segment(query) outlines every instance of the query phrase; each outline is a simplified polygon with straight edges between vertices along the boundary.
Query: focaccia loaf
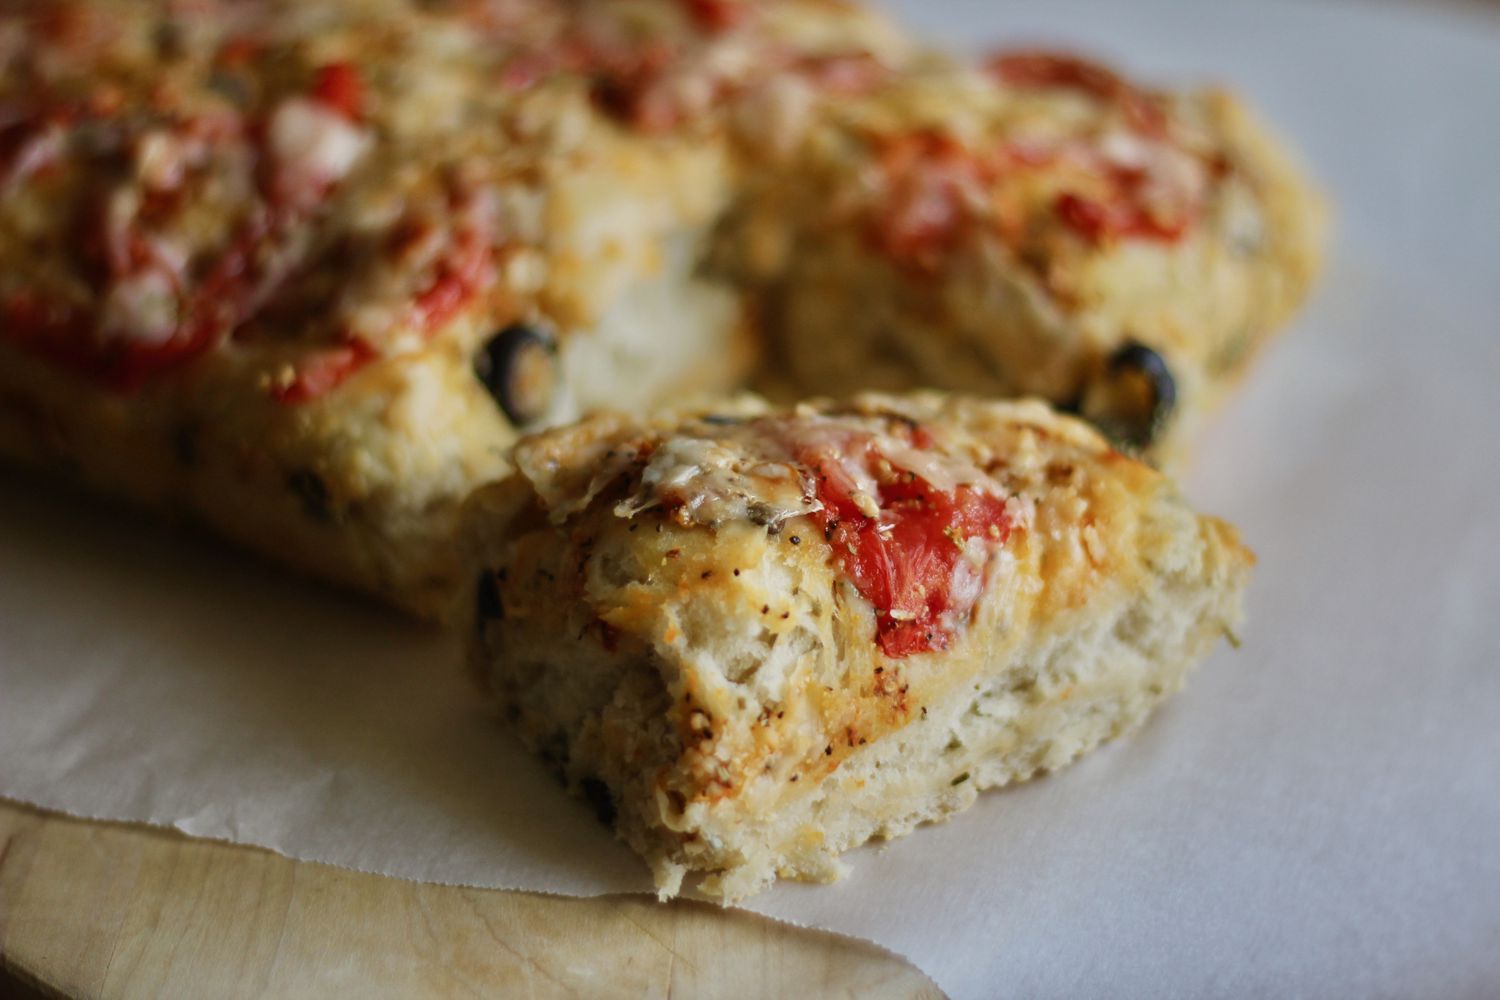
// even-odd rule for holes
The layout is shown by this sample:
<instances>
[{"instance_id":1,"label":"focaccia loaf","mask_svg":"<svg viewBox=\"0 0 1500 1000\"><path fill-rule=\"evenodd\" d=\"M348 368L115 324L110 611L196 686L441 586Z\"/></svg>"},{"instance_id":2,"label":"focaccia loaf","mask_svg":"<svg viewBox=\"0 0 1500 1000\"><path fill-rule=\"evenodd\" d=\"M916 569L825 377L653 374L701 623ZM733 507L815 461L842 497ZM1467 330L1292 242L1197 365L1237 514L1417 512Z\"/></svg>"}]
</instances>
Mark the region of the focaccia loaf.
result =
<instances>
[{"instance_id":1,"label":"focaccia loaf","mask_svg":"<svg viewBox=\"0 0 1500 1000\"><path fill-rule=\"evenodd\" d=\"M569 418L598 405L644 406L678 392L726 387L745 375L758 353L738 294L699 265L739 168L731 146L731 107L769 85L797 85L813 104L900 66L907 45L880 17L829 0L709 1L269 0L163 4L147 0L65 0L9 5L0 15L0 454L77 475L106 491L191 515L268 554L430 615L444 612L468 575L454 542L455 510L472 489L503 474L517 429Z\"/></svg>"},{"instance_id":2,"label":"focaccia loaf","mask_svg":"<svg viewBox=\"0 0 1500 1000\"><path fill-rule=\"evenodd\" d=\"M1100 64L1058 52L1011 51L974 66L928 60L860 96L823 109L789 151L785 168L761 172L748 183L723 231L716 260L761 303L779 375L795 395L931 387L1001 396L1038 395L1092 419L1119 444L1162 461L1182 452L1205 415L1303 300L1319 267L1324 231L1322 202L1276 140L1238 99L1221 89L1161 91L1135 84Z\"/></svg>"},{"instance_id":3,"label":"focaccia loaf","mask_svg":"<svg viewBox=\"0 0 1500 1000\"><path fill-rule=\"evenodd\" d=\"M677 894L686 875L700 876L699 891L727 901L742 899L781 877L827 880L839 873L838 855L874 837L895 837L968 806L979 791L1054 769L1137 723L1236 622L1252 558L1228 524L1193 513L1165 476L1113 449L1096 431L1037 402L1003 403L919 393L774 409L751 399L646 420L608 414L521 441L514 475L474 499L468 516L484 566L474 591L471 658L520 734L650 865L663 895Z\"/></svg>"},{"instance_id":4,"label":"focaccia loaf","mask_svg":"<svg viewBox=\"0 0 1500 1000\"><path fill-rule=\"evenodd\" d=\"M1148 92L1091 63L1047 54L1014 54L977 69L919 47L875 14L841 0L213 0L185 5L139 0L26 1L0 11L0 455L78 477L105 491L199 519L264 553L434 618L454 607L473 568L455 536L466 497L507 473L516 435L606 406L633 409L738 384L756 367L797 394L927 385L994 395L1036 393L1098 421L1122 446L1165 457L1301 298L1318 261L1319 206L1276 145L1230 97Z\"/></svg>"}]
</instances>

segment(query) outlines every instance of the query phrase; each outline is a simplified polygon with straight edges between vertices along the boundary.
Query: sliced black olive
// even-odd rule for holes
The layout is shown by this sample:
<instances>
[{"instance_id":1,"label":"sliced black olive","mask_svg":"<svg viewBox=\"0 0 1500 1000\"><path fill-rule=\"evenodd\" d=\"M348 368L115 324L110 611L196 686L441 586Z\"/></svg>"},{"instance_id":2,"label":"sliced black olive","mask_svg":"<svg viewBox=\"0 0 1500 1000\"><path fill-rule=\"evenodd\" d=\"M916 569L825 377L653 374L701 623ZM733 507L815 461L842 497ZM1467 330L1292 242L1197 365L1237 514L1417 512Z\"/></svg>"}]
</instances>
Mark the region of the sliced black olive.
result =
<instances>
[{"instance_id":1,"label":"sliced black olive","mask_svg":"<svg viewBox=\"0 0 1500 1000\"><path fill-rule=\"evenodd\" d=\"M518 426L533 422L545 414L551 403L557 380L557 346L555 338L548 332L534 325L517 322L504 327L486 342L473 362L475 374L510 420Z\"/></svg>"},{"instance_id":2,"label":"sliced black olive","mask_svg":"<svg viewBox=\"0 0 1500 1000\"><path fill-rule=\"evenodd\" d=\"M733 416L718 414L707 414L700 418L703 423L715 426L732 426L744 423L743 418Z\"/></svg>"},{"instance_id":3,"label":"sliced black olive","mask_svg":"<svg viewBox=\"0 0 1500 1000\"><path fill-rule=\"evenodd\" d=\"M613 826L617 813L617 808L613 795L607 785L597 778L591 777L581 780L580 787L582 794L593 809L598 820L606 826Z\"/></svg>"},{"instance_id":4,"label":"sliced black olive","mask_svg":"<svg viewBox=\"0 0 1500 1000\"><path fill-rule=\"evenodd\" d=\"M1132 341L1119 348L1108 360L1104 369L1086 389L1078 410L1118 444L1137 449L1149 447L1160 435L1175 409L1177 393L1175 381L1167 364L1160 354L1145 345Z\"/></svg>"}]
</instances>

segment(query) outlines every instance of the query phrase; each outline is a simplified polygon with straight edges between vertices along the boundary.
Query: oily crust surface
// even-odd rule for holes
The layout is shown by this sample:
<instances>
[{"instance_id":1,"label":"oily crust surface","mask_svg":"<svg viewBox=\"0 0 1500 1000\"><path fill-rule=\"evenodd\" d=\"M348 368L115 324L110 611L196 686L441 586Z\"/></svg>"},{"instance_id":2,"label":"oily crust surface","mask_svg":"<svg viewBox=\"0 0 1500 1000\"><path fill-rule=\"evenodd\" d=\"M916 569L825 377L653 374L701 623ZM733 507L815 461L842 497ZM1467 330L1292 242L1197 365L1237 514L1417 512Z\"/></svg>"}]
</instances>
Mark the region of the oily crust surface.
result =
<instances>
[{"instance_id":1,"label":"oily crust surface","mask_svg":"<svg viewBox=\"0 0 1500 1000\"><path fill-rule=\"evenodd\" d=\"M971 802L975 790L1060 765L1142 716L1234 621L1251 558L1227 524L1189 512L1161 474L1116 452L1094 431L1035 402L999 403L921 393L902 397L876 395L776 412L753 400L647 421L608 415L522 441L512 479L475 499L471 517L486 564L477 589L474 660L525 739L613 820L620 834L652 864L664 892L675 892L685 872L707 873L704 892L732 899L760 889L777 874L827 879L839 853L872 836L894 836ZM1132 631L1156 602L1177 608L1167 630L1103 669L1103 682L1131 687L1130 706L1064 747L1050 741L1062 724L1038 720L1096 681L1064 677L1076 650L1060 657L1063 672L1038 683L1029 727L1056 730L1002 769L982 769L999 751L975 757L960 776L941 770L940 793L890 786L892 748L921 744L955 721L951 707L1022 676L1017 669L1083 633ZM819 482L833 451L871 458L879 516L865 526L895 538L896 584L883 590L847 554L869 540L846 530L856 507L840 506L847 527L829 527L831 496ZM949 496L992 496L981 522L949 522L936 549L922 547L901 517L943 507L940 496L902 493L916 468L922 483L946 483ZM913 766L935 769L941 745ZM928 569L898 582L914 563Z\"/></svg>"}]
</instances>

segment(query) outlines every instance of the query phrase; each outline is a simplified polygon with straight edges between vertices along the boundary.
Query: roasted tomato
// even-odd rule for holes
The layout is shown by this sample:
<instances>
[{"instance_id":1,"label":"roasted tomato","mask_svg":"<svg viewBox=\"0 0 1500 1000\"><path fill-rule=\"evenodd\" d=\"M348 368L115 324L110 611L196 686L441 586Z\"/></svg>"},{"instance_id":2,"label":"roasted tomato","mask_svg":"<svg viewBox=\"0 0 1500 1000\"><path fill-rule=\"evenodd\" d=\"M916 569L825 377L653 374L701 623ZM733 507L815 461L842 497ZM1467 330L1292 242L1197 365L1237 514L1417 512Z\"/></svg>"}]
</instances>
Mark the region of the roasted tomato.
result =
<instances>
[{"instance_id":1,"label":"roasted tomato","mask_svg":"<svg viewBox=\"0 0 1500 1000\"><path fill-rule=\"evenodd\" d=\"M984 552L1005 542L1010 525L1005 498L964 484L950 491L939 490L915 473L897 468L869 447L861 454L840 458L825 452L808 454L804 459L816 475L816 493L824 508L816 515L844 572L876 610L876 640L887 657L898 657L945 648L980 598L984 570L969 558L970 541L981 539ZM876 485L876 496L856 484L850 467L865 470Z\"/></svg>"}]
</instances>

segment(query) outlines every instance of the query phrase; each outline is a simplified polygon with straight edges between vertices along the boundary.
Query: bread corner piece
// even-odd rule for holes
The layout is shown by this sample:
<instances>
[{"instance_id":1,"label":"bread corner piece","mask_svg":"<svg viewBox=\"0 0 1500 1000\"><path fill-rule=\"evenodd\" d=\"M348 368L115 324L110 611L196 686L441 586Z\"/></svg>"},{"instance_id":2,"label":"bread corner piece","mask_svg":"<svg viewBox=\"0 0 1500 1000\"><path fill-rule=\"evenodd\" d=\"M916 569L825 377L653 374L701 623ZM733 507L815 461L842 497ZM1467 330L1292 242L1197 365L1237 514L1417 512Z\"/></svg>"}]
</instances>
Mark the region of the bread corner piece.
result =
<instances>
[{"instance_id":1,"label":"bread corner piece","mask_svg":"<svg viewBox=\"0 0 1500 1000\"><path fill-rule=\"evenodd\" d=\"M1053 770L1142 721L1222 636L1232 638L1253 557L1229 525L1191 511L1165 476L1115 451L1089 427L1035 402L1001 403L927 394L876 396L776 411L753 399L647 421L609 414L522 441L513 477L475 498L468 513L487 567L476 582L471 656L520 734L650 864L661 896L673 896L695 875L697 892L730 903L759 892L779 877L826 881L841 875L840 854L871 839L895 837L968 807L980 791Z\"/></svg>"}]
</instances>

